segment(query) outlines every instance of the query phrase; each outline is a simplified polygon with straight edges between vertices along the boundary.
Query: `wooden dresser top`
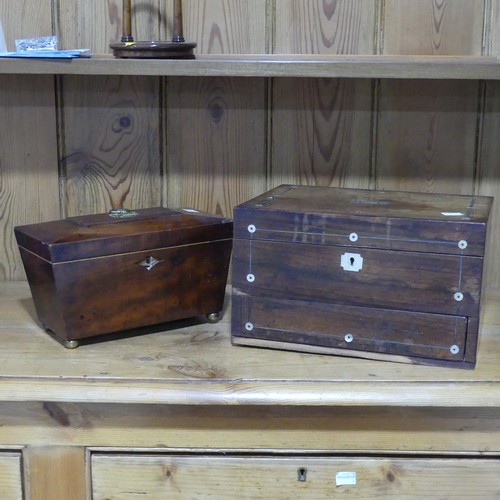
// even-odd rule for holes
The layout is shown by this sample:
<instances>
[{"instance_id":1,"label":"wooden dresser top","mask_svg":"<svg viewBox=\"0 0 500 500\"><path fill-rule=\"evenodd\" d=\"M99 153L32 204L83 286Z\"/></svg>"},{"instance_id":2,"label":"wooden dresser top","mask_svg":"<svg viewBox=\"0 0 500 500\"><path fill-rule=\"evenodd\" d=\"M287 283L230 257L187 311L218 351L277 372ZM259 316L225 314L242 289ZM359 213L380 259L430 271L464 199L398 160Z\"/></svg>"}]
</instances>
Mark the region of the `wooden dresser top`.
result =
<instances>
[{"instance_id":1,"label":"wooden dresser top","mask_svg":"<svg viewBox=\"0 0 500 500\"><path fill-rule=\"evenodd\" d=\"M348 406L500 407L500 290L488 291L485 296L477 366L474 371L400 364L380 361L232 346L230 341L229 310L219 324L211 325L189 320L177 323L175 329L157 328L150 333L85 344L73 350L67 350L45 333L38 324L28 285L24 282L0 283L0 401L35 401L113 403L211 405Z\"/></svg>"}]
</instances>

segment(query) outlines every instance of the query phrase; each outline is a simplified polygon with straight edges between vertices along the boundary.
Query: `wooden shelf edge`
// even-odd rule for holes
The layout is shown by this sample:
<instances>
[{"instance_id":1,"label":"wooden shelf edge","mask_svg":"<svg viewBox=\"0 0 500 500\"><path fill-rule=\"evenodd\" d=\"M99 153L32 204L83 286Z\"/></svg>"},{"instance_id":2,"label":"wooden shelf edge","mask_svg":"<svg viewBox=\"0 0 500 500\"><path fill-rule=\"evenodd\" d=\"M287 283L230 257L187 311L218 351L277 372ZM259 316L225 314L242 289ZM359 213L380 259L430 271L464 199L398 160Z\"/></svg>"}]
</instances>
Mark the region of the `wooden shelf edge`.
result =
<instances>
[{"instance_id":1,"label":"wooden shelf edge","mask_svg":"<svg viewBox=\"0 0 500 500\"><path fill-rule=\"evenodd\" d=\"M67 59L32 59L0 58L0 74L92 75L190 76L265 77L319 77L406 79L454 79L491 80L500 79L500 62L498 56L395 56L373 55L274 55L199 55L193 60L116 59L110 55L99 55L89 58Z\"/></svg>"},{"instance_id":2,"label":"wooden shelf edge","mask_svg":"<svg viewBox=\"0 0 500 500\"><path fill-rule=\"evenodd\" d=\"M45 402L176 405L270 406L343 407L445 407L500 408L500 382L421 382L417 383L399 382L381 382L377 383L355 382L267 381L214 381L200 382L119 380L119 381L92 380L42 379L37 380L9 379L0 379L0 401L19 402L41 401Z\"/></svg>"}]
</instances>

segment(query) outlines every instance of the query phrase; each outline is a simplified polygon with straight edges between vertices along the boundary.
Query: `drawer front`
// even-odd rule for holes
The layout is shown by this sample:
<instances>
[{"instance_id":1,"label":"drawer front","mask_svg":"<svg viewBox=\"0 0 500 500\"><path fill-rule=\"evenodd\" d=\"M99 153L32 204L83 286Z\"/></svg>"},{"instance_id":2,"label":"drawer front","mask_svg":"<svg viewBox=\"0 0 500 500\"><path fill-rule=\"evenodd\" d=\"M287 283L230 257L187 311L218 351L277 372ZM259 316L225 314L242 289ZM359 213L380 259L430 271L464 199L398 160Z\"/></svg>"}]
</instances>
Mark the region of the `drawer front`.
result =
<instances>
[{"instance_id":1,"label":"drawer front","mask_svg":"<svg viewBox=\"0 0 500 500\"><path fill-rule=\"evenodd\" d=\"M302 300L310 300L373 307L464 316L478 316L483 259L474 257L367 249L356 249L337 246L283 243L255 240L234 240L232 284L243 292L253 296L259 295Z\"/></svg>"},{"instance_id":2,"label":"drawer front","mask_svg":"<svg viewBox=\"0 0 500 500\"><path fill-rule=\"evenodd\" d=\"M94 500L129 499L145 498L152 499L191 499L195 498L234 499L293 499L302 498L323 500L327 498L341 498L348 497L357 499L396 498L487 499L497 498L500 493L500 460L479 459L323 458L299 457L264 457L117 455L106 455L94 454L92 458L92 491Z\"/></svg>"},{"instance_id":3,"label":"drawer front","mask_svg":"<svg viewBox=\"0 0 500 500\"><path fill-rule=\"evenodd\" d=\"M257 340L256 344L279 347L293 347L297 350L306 350L307 346L315 346L328 349L340 349L350 351L366 351L378 353L456 361L462 361L464 357L468 318L457 316L419 313L311 302L243 296L234 293L232 308L232 333L236 343L238 337Z\"/></svg>"},{"instance_id":4,"label":"drawer front","mask_svg":"<svg viewBox=\"0 0 500 500\"><path fill-rule=\"evenodd\" d=\"M0 452L0 498L3 500L21 500L23 497L22 470L22 454L15 452Z\"/></svg>"}]
</instances>

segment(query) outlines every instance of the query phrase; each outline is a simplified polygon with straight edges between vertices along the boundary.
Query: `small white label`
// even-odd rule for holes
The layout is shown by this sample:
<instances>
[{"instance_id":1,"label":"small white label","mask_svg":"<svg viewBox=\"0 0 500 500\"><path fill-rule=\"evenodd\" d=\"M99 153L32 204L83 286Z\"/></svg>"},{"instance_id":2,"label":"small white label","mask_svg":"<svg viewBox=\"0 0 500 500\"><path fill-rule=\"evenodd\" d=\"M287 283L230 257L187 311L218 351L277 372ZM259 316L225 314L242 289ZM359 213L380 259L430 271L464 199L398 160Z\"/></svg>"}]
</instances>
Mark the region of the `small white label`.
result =
<instances>
[{"instance_id":1,"label":"small white label","mask_svg":"<svg viewBox=\"0 0 500 500\"><path fill-rule=\"evenodd\" d=\"M189 208L188 208L181 209L185 212L192 213L199 213L199 211L195 209Z\"/></svg>"},{"instance_id":2,"label":"small white label","mask_svg":"<svg viewBox=\"0 0 500 500\"><path fill-rule=\"evenodd\" d=\"M460 217L465 215L461 212L441 212L442 215L448 217Z\"/></svg>"},{"instance_id":3,"label":"small white label","mask_svg":"<svg viewBox=\"0 0 500 500\"><path fill-rule=\"evenodd\" d=\"M336 473L336 486L356 485L357 478L356 476L356 472L341 471Z\"/></svg>"}]
</instances>

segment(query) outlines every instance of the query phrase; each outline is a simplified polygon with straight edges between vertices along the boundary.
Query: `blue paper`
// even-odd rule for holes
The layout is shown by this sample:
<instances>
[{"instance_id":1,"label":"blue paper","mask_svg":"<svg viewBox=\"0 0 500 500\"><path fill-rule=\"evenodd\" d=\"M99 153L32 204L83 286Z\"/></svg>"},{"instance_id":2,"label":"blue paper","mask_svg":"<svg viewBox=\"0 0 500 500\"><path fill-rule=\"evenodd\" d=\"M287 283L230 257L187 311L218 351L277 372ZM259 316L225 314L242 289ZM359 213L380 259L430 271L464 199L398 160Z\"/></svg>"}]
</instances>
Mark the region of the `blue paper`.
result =
<instances>
[{"instance_id":1,"label":"blue paper","mask_svg":"<svg viewBox=\"0 0 500 500\"><path fill-rule=\"evenodd\" d=\"M68 59L82 57L91 57L91 54L87 54L89 49L75 49L73 50L37 50L31 51L9 52L0 53L0 58L33 58Z\"/></svg>"}]
</instances>

